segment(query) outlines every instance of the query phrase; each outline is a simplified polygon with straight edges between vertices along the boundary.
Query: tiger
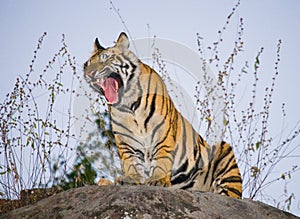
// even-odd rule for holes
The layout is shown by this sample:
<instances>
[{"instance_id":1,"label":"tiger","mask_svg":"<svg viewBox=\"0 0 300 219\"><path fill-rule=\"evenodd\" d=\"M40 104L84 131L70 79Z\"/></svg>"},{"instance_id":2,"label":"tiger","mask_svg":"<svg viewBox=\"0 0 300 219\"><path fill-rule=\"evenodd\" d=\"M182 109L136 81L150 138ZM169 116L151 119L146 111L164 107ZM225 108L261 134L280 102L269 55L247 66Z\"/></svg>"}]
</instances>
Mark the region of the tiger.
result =
<instances>
[{"instance_id":1,"label":"tiger","mask_svg":"<svg viewBox=\"0 0 300 219\"><path fill-rule=\"evenodd\" d=\"M210 192L236 198L242 198L242 178L231 146L223 141L211 146L196 132L192 126L176 108L168 93L165 83L155 70L140 60L129 48L129 39L126 33L122 32L112 47L104 48L96 37L92 54L83 66L84 77L88 84L97 92L104 96L106 100L111 119L111 125L122 167L123 175L115 180L115 184L147 185L167 187L205 192Z\"/></svg>"}]
</instances>

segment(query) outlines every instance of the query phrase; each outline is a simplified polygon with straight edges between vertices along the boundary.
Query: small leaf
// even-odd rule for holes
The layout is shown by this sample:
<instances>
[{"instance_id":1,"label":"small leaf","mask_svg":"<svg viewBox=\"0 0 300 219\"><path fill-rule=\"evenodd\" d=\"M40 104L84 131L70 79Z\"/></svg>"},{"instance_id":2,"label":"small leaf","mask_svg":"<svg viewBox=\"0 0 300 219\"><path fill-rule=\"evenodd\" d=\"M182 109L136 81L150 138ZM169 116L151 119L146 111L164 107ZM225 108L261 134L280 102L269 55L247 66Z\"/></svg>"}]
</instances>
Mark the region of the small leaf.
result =
<instances>
[{"instance_id":1,"label":"small leaf","mask_svg":"<svg viewBox=\"0 0 300 219\"><path fill-rule=\"evenodd\" d=\"M210 117L206 117L206 118L210 123L212 120L212 118Z\"/></svg>"},{"instance_id":2,"label":"small leaf","mask_svg":"<svg viewBox=\"0 0 300 219\"><path fill-rule=\"evenodd\" d=\"M257 55L256 60L254 64L254 68L256 72L259 67L260 62L258 57Z\"/></svg>"},{"instance_id":3,"label":"small leaf","mask_svg":"<svg viewBox=\"0 0 300 219\"><path fill-rule=\"evenodd\" d=\"M257 142L256 145L256 150L258 150L260 146L260 142Z\"/></svg>"},{"instance_id":4,"label":"small leaf","mask_svg":"<svg viewBox=\"0 0 300 219\"><path fill-rule=\"evenodd\" d=\"M54 102L54 96L55 98L54 93L53 91L51 94L51 99L53 104Z\"/></svg>"},{"instance_id":5,"label":"small leaf","mask_svg":"<svg viewBox=\"0 0 300 219\"><path fill-rule=\"evenodd\" d=\"M259 66L260 62L258 56L256 58L256 64L258 64Z\"/></svg>"},{"instance_id":6,"label":"small leaf","mask_svg":"<svg viewBox=\"0 0 300 219\"><path fill-rule=\"evenodd\" d=\"M229 123L229 121L225 119L223 121L224 126L227 126Z\"/></svg>"}]
</instances>

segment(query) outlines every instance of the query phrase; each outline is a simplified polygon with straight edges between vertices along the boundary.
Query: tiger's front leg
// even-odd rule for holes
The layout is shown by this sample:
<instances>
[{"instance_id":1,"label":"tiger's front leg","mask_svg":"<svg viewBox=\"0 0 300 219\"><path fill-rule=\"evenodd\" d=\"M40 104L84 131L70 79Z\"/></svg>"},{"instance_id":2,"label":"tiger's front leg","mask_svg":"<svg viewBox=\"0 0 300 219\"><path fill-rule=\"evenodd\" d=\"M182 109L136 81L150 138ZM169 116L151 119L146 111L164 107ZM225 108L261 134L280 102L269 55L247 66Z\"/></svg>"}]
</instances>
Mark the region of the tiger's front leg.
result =
<instances>
[{"instance_id":1,"label":"tiger's front leg","mask_svg":"<svg viewBox=\"0 0 300 219\"><path fill-rule=\"evenodd\" d=\"M144 178L142 174L143 168L141 167L141 163L139 159L137 158L127 158L129 159L122 160L123 164L123 168L124 176L122 176L118 177L115 181L115 184L120 184L122 185L127 184L136 185L140 185L144 182L143 181Z\"/></svg>"},{"instance_id":2,"label":"tiger's front leg","mask_svg":"<svg viewBox=\"0 0 300 219\"><path fill-rule=\"evenodd\" d=\"M147 179L146 178L145 185L159 186L166 187L170 187L171 185L171 184L170 180L171 176L170 174L166 175L165 174L161 174L161 175L152 176Z\"/></svg>"},{"instance_id":3,"label":"tiger's front leg","mask_svg":"<svg viewBox=\"0 0 300 219\"><path fill-rule=\"evenodd\" d=\"M150 168L150 177L145 180L145 184L148 185L158 186L169 187L171 186L171 174L173 162L173 156L171 152L169 151L173 151L172 146L164 145L160 145L156 153L155 149L154 152Z\"/></svg>"}]
</instances>

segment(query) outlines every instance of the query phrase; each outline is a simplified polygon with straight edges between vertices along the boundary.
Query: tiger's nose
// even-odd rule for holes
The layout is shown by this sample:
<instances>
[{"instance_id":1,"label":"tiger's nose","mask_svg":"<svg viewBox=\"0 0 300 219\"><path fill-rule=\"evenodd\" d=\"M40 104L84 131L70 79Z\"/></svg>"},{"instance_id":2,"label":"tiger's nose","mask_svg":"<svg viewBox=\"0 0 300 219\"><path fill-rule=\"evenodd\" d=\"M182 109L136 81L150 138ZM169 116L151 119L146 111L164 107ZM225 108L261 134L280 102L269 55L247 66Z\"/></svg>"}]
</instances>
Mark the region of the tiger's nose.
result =
<instances>
[{"instance_id":1,"label":"tiger's nose","mask_svg":"<svg viewBox=\"0 0 300 219\"><path fill-rule=\"evenodd\" d=\"M94 78L97 71L91 71L85 74L85 75L89 77L90 78Z\"/></svg>"}]
</instances>

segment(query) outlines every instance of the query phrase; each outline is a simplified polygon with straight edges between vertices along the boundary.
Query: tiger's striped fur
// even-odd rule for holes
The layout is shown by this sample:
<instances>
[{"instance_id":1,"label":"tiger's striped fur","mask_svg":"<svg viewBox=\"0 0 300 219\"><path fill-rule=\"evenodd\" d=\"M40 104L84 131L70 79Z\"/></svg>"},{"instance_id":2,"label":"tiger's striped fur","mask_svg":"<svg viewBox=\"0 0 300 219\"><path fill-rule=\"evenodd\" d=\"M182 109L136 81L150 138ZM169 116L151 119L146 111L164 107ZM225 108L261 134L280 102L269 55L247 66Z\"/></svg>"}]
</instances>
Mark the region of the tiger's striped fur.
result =
<instances>
[{"instance_id":1,"label":"tiger's striped fur","mask_svg":"<svg viewBox=\"0 0 300 219\"><path fill-rule=\"evenodd\" d=\"M170 186L177 188L202 191L208 191L233 197L240 198L242 193L242 180L231 146L224 142L220 142L210 147L202 137L195 131L191 125L177 110L168 94L165 84L157 73L147 65L141 62L129 49L129 40L125 33L121 33L115 45L109 48L102 47L96 38L93 55L84 65L84 74L87 81L94 89L104 95L108 101L113 133L121 160L124 176L118 179L118 183L143 184L151 185Z\"/></svg>"}]
</instances>

